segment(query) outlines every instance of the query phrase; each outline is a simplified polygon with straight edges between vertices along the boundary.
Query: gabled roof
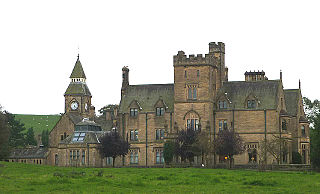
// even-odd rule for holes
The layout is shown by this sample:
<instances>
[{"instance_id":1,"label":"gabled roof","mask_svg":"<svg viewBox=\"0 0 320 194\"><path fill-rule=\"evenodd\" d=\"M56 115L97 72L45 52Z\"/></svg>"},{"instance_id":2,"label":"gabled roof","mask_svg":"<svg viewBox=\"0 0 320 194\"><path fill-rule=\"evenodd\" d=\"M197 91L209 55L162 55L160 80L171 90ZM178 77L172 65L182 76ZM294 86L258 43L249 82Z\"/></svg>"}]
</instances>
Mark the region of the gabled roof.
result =
<instances>
[{"instance_id":1,"label":"gabled roof","mask_svg":"<svg viewBox=\"0 0 320 194\"><path fill-rule=\"evenodd\" d=\"M173 112L174 106L174 84L152 84L148 85L129 85L126 91L126 92L122 98L120 104L119 112L122 113L128 113L129 111L129 104L135 100L139 103L142 112L155 112L154 104L158 101L160 97L168 107L167 111L172 112Z\"/></svg>"},{"instance_id":2,"label":"gabled roof","mask_svg":"<svg viewBox=\"0 0 320 194\"><path fill-rule=\"evenodd\" d=\"M70 82L70 83L64 95L80 95L91 96L91 93L87 85L85 84L87 83L77 82Z\"/></svg>"},{"instance_id":3,"label":"gabled roof","mask_svg":"<svg viewBox=\"0 0 320 194\"><path fill-rule=\"evenodd\" d=\"M86 78L82 65L79 59L79 54L78 57L72 72L70 76L70 78Z\"/></svg>"},{"instance_id":4,"label":"gabled roof","mask_svg":"<svg viewBox=\"0 0 320 194\"><path fill-rule=\"evenodd\" d=\"M288 90L284 90L285 97L285 101L286 107L288 114L292 116L296 116L297 114L298 107L299 93L299 89L286 89Z\"/></svg>"},{"instance_id":5,"label":"gabled roof","mask_svg":"<svg viewBox=\"0 0 320 194\"><path fill-rule=\"evenodd\" d=\"M246 106L246 101L247 97L253 95L257 98L258 102L257 109L276 109L277 105L278 93L281 82L278 80L264 80L260 81L241 81L229 82L225 82L222 88L218 91L218 97L222 93L227 93L227 95L235 109L244 109Z\"/></svg>"},{"instance_id":6,"label":"gabled roof","mask_svg":"<svg viewBox=\"0 0 320 194\"><path fill-rule=\"evenodd\" d=\"M48 149L46 148L42 148L36 147L38 148L29 148L13 149L10 154L9 159L31 159L46 158L47 156Z\"/></svg>"},{"instance_id":7,"label":"gabled roof","mask_svg":"<svg viewBox=\"0 0 320 194\"><path fill-rule=\"evenodd\" d=\"M74 124L76 125L77 124L83 120L83 117L79 114L81 113L76 112L72 113L74 112L68 112L70 113L66 113L66 114L73 123Z\"/></svg>"}]
</instances>

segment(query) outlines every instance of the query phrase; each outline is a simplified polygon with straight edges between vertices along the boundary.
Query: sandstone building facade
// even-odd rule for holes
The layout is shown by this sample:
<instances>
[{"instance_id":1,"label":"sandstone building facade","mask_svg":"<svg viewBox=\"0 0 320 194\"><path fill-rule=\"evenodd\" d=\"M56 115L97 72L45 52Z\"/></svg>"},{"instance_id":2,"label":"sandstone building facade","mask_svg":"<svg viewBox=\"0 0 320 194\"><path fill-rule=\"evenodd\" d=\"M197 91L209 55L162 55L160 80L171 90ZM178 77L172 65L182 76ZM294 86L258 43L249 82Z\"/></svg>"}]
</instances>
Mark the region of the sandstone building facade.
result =
<instances>
[{"instance_id":1,"label":"sandstone building facade","mask_svg":"<svg viewBox=\"0 0 320 194\"><path fill-rule=\"evenodd\" d=\"M213 143L219 131L230 128L240 135L245 142L246 150L243 154L235 156L235 164L241 164L256 163L261 162L263 156L267 158L267 163L290 163L292 159L292 152L298 152L302 155L303 163L310 164L309 154L310 150L309 125L304 113L300 83L298 89L284 90L282 82L282 74L279 80L268 80L264 72L245 72L245 81L228 81L228 69L225 64L225 44L221 42L217 43L211 42L209 46L209 52L203 56L202 54L186 56L184 52L180 51L173 57L174 77L174 84L129 85L129 70L126 66L122 70L122 80L121 99L119 113L119 131L130 140L131 148L122 165L141 166L150 166L163 165L163 150L164 140L169 136L187 128L205 130ZM281 140L279 144L279 154L275 156L270 153L262 154L263 142L274 142ZM217 156L213 155L205 161L197 161L208 165L224 162L224 156Z\"/></svg>"},{"instance_id":2,"label":"sandstone building facade","mask_svg":"<svg viewBox=\"0 0 320 194\"><path fill-rule=\"evenodd\" d=\"M119 108L106 113L107 120L101 125L94 122L95 110L91 103L92 96L86 83L86 77L79 56L70 77L71 81L65 93L65 112L51 132L49 138L49 147L45 164L63 166L87 166L104 167L112 164L111 158L101 158L98 150L100 137L112 128L118 131L131 144L129 153L124 157L116 158L116 166L164 166L163 147L165 141L175 136L179 130L190 128L194 130L205 130L209 136L210 144L214 142L220 130L232 129L241 136L245 142L246 150L243 154L235 156L235 164L260 163L264 154L268 164L274 163L278 160L282 163L291 163L293 152L298 152L302 155L303 163L310 164L309 155L310 151L309 124L304 114L300 83L298 89L287 90L283 88L281 75L279 80L268 80L264 72L245 72L244 81L228 81L228 69L225 64L225 45L221 42L216 43L212 42L209 46L209 52L203 56L202 54L188 56L181 50L173 57L174 83L166 84L129 85L129 67L123 67L122 74L121 100L119 104ZM278 139L282 140L278 158L267 152L265 156L262 149L264 141L270 142ZM224 156L210 155L203 161L199 158L195 158L195 164L204 164L208 166L224 162ZM111 113L116 120L111 121ZM106 128L105 123L109 123Z\"/></svg>"}]
</instances>

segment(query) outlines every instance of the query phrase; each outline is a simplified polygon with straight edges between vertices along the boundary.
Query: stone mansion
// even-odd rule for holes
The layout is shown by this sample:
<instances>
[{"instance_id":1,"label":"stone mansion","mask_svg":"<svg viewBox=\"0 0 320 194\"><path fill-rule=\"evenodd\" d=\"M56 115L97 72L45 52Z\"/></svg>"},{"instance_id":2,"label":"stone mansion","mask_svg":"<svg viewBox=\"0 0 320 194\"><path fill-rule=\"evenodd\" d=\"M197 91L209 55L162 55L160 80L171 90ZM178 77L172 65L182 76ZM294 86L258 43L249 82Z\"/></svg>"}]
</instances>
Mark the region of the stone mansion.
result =
<instances>
[{"instance_id":1,"label":"stone mansion","mask_svg":"<svg viewBox=\"0 0 320 194\"><path fill-rule=\"evenodd\" d=\"M111 158L102 158L98 151L100 137L109 130L116 129L123 137L127 138L130 144L129 153L124 157L116 158L116 166L164 166L163 147L166 140L175 136L179 130L190 128L196 130L206 130L211 144L214 142L219 131L226 129L234 130L245 141L246 149L242 154L235 156L235 164L261 163L261 150L262 142L271 140L275 138L282 138L283 143L280 147L280 163L288 163L292 162L292 153L297 151L301 154L303 163L310 164L309 154L310 150L309 124L304 113L300 83L298 89L283 89L282 74L278 80L268 80L264 71L252 72L244 72L244 81L228 81L228 69L225 64L225 44L221 42L210 42L208 54L187 55L182 51L178 51L177 55L173 56L174 84L161 84L129 85L129 67L122 67L122 78L121 99L118 108L107 113L104 123L94 122L95 110L91 102L92 96L86 83L86 77L78 57L70 77L71 81L64 95L65 99L65 112L51 132L49 139L49 147L45 157L47 165L70 166L76 165L81 166L104 167L112 164ZM219 163L224 162L224 156L211 155L206 157L206 161L201 161L201 158L195 158L195 164L203 163L208 166ZM275 163L276 158L268 153L267 158L267 164Z\"/></svg>"}]
</instances>

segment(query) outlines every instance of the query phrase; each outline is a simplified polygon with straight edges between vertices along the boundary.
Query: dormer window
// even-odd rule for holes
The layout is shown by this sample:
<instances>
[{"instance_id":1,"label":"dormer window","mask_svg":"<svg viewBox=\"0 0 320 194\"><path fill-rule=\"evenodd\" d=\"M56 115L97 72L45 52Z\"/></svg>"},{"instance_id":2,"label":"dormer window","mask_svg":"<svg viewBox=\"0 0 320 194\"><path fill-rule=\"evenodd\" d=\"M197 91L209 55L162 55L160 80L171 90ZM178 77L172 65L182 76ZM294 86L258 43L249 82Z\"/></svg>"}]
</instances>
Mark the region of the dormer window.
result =
<instances>
[{"instance_id":1,"label":"dormer window","mask_svg":"<svg viewBox=\"0 0 320 194\"><path fill-rule=\"evenodd\" d=\"M156 116L163 116L165 111L164 107L157 107L156 110Z\"/></svg>"},{"instance_id":2,"label":"dormer window","mask_svg":"<svg viewBox=\"0 0 320 194\"><path fill-rule=\"evenodd\" d=\"M219 109L226 109L227 107L227 101L223 100L224 101L219 101Z\"/></svg>"},{"instance_id":3,"label":"dormer window","mask_svg":"<svg viewBox=\"0 0 320 194\"><path fill-rule=\"evenodd\" d=\"M136 108L130 108L130 116L132 117L136 117L138 114L138 109Z\"/></svg>"},{"instance_id":4,"label":"dormer window","mask_svg":"<svg viewBox=\"0 0 320 194\"><path fill-rule=\"evenodd\" d=\"M256 108L256 100L248 100L247 102L247 106L249 109L253 109Z\"/></svg>"}]
</instances>

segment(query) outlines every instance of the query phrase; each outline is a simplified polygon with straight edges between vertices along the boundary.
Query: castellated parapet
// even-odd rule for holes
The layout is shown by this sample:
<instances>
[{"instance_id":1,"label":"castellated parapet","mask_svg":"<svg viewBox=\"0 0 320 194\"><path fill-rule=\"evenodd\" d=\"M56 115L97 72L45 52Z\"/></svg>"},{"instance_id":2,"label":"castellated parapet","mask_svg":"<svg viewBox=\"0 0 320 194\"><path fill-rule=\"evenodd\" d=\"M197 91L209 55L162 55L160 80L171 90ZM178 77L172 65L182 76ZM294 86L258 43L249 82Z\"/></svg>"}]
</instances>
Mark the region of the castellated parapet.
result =
<instances>
[{"instance_id":1,"label":"castellated parapet","mask_svg":"<svg viewBox=\"0 0 320 194\"><path fill-rule=\"evenodd\" d=\"M220 42L216 43L214 42L210 42L209 45L209 53L204 55L204 58L202 54L197 54L196 56L192 54L188 56L187 55L186 56L184 51L178 51L178 55L174 55L174 66L197 65L207 65L218 66L219 62L219 57L221 56L216 54L219 53L225 54L225 47L224 43Z\"/></svg>"}]
</instances>

